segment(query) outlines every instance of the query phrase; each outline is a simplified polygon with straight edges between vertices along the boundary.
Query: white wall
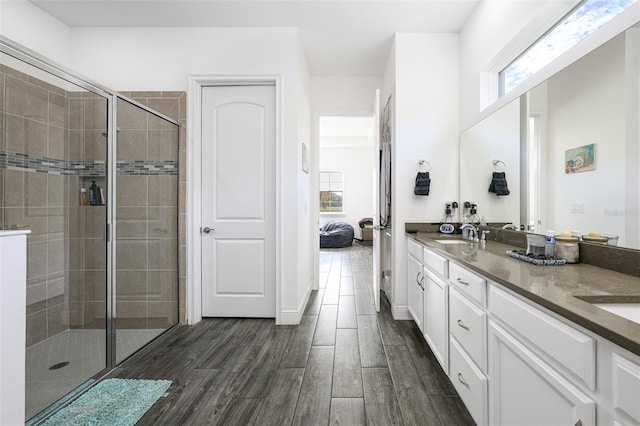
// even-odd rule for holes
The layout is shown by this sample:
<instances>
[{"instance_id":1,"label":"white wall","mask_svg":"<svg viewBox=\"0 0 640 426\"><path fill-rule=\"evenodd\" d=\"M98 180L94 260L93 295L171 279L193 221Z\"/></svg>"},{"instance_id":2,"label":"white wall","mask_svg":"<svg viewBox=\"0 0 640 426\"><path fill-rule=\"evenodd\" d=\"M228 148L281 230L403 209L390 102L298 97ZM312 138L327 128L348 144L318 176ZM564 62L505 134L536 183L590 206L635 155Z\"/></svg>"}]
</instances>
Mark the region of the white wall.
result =
<instances>
[{"instance_id":1,"label":"white wall","mask_svg":"<svg viewBox=\"0 0 640 426\"><path fill-rule=\"evenodd\" d=\"M297 246L298 254L297 306L295 314L299 317L287 321L298 323L307 303L308 297L313 286L313 280L312 276L315 252L312 248L313 237L317 233L311 223L314 215L310 207L312 194L311 188L312 176L302 170L302 143L310 150L311 140L310 74L307 62L300 40L298 40L298 69L297 112L298 116L297 129L297 142L298 151L297 170L298 176L297 181L298 209L298 242Z\"/></svg>"},{"instance_id":2,"label":"white wall","mask_svg":"<svg viewBox=\"0 0 640 426\"><path fill-rule=\"evenodd\" d=\"M301 314L300 309L308 280L307 262L301 262L299 256L305 256L310 224L304 210L309 198L309 178L300 169L301 145L308 130L308 73L299 43L298 31L293 28L251 29L223 28L74 28L72 32L72 58L73 68L93 79L117 90L131 91L156 90L186 90L188 75L214 75L227 76L276 75L281 77L281 151L279 156L280 168L281 217L279 222L281 283L280 312L282 322L295 323ZM187 286L191 284L195 271L190 271ZM188 216L193 217L193 212L188 210ZM198 228L200 224L190 224Z\"/></svg>"},{"instance_id":3,"label":"white wall","mask_svg":"<svg viewBox=\"0 0 640 426\"><path fill-rule=\"evenodd\" d=\"M405 222L439 222L444 214L445 202L458 199L459 178L458 165L459 152L458 137L459 85L458 34L396 34L394 51L395 61L395 81L394 140L392 150L392 199L393 211L392 222L394 247L393 288L392 305L394 316L408 318L406 274L407 268ZM431 190L429 196L418 197L413 194L419 158L430 162Z\"/></svg>"},{"instance_id":4,"label":"white wall","mask_svg":"<svg viewBox=\"0 0 640 426\"><path fill-rule=\"evenodd\" d=\"M367 145L363 147L320 147L320 170L342 170L344 174L343 215L330 215L320 214L320 225L332 221L341 221L349 223L354 229L356 238L360 238L361 234L359 226L359 221L364 218L373 217L373 177L374 173L373 150L373 145ZM343 143L348 144L347 139Z\"/></svg>"},{"instance_id":5,"label":"white wall","mask_svg":"<svg viewBox=\"0 0 640 426\"><path fill-rule=\"evenodd\" d=\"M625 61L624 57L625 45L624 36L619 36L582 59L556 75L548 81L548 100L547 109L549 120L546 138L547 148L547 191L548 214L547 227L557 231L578 230L585 234L594 229L604 234L620 236L619 244L625 247L625 195L626 191L625 176ZM571 174L564 174L565 150L596 143L596 167L594 171ZM573 204L584 204L584 214L571 213ZM607 211L619 211L617 215L607 214Z\"/></svg>"},{"instance_id":6,"label":"white wall","mask_svg":"<svg viewBox=\"0 0 640 426\"><path fill-rule=\"evenodd\" d=\"M66 67L70 67L70 41L71 31L69 27L26 0L0 0L0 35L24 46Z\"/></svg>"},{"instance_id":7,"label":"white wall","mask_svg":"<svg viewBox=\"0 0 640 426\"><path fill-rule=\"evenodd\" d=\"M466 200L478 205L478 217L484 216L488 222L511 222L518 225L520 220L520 103L517 99L461 134L460 141L460 207ZM502 197L488 191L493 170L502 172L506 169L506 181L511 194ZM505 164L492 165L492 160L500 160Z\"/></svg>"}]
</instances>

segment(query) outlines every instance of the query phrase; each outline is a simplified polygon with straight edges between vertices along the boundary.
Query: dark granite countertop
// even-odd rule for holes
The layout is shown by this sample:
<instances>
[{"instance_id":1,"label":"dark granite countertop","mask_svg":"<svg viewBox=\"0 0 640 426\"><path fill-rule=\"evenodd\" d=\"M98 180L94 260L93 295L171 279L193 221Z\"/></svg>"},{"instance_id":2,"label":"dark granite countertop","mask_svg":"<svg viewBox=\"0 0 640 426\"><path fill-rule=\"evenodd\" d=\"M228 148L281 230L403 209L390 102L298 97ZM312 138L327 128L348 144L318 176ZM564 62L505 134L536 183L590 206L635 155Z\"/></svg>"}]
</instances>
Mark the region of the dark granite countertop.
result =
<instances>
[{"instance_id":1,"label":"dark granite countertop","mask_svg":"<svg viewBox=\"0 0 640 426\"><path fill-rule=\"evenodd\" d=\"M595 333L612 342L640 356L640 324L631 321L599 308L588 302L615 301L640 302L640 278L586 264L567 264L559 266L538 266L506 256L506 251L517 247L494 241L488 241L483 249L480 243L460 244L441 244L434 240L441 239L460 238L460 234L452 236L436 233L420 232L406 235L433 249L440 254L464 266Z\"/></svg>"}]
</instances>

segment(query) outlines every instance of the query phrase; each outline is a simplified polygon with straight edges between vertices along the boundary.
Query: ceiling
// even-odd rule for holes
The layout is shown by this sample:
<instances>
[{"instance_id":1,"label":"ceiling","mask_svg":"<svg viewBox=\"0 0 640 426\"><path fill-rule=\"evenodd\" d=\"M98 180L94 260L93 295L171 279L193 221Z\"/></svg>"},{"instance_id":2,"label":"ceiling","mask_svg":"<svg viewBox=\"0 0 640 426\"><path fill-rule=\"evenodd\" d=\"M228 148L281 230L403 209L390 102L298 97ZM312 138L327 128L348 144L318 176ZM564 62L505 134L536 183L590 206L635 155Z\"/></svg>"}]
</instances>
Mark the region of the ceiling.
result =
<instances>
[{"instance_id":1,"label":"ceiling","mask_svg":"<svg viewBox=\"0 0 640 426\"><path fill-rule=\"evenodd\" d=\"M70 27L299 27L300 36L312 74L316 76L374 76L383 75L394 32L459 32L480 0L268 0L31 0L31 2Z\"/></svg>"}]
</instances>

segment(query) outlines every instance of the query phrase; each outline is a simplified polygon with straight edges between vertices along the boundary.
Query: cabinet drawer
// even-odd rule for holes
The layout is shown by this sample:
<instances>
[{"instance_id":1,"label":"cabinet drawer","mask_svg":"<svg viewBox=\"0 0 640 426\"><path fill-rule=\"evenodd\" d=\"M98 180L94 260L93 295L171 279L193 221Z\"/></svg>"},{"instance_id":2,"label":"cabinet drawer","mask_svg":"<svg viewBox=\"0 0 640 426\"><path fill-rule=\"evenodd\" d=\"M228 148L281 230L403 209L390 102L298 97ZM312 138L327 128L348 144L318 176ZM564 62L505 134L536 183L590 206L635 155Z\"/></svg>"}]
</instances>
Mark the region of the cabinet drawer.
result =
<instances>
[{"instance_id":1,"label":"cabinet drawer","mask_svg":"<svg viewBox=\"0 0 640 426\"><path fill-rule=\"evenodd\" d=\"M615 410L623 412L634 420L634 422L640 423L640 405L638 400L640 393L640 366L614 353L612 357L613 369L613 405Z\"/></svg>"},{"instance_id":2,"label":"cabinet drawer","mask_svg":"<svg viewBox=\"0 0 640 426\"><path fill-rule=\"evenodd\" d=\"M587 385L591 390L595 390L595 342L592 338L537 308L491 285L490 290L490 313L501 320L532 344L532 349L536 352L541 353Z\"/></svg>"},{"instance_id":3,"label":"cabinet drawer","mask_svg":"<svg viewBox=\"0 0 640 426\"><path fill-rule=\"evenodd\" d=\"M420 262L422 262L422 258L423 246L418 243L412 239L410 237L407 241L408 249L408 253Z\"/></svg>"},{"instance_id":4,"label":"cabinet drawer","mask_svg":"<svg viewBox=\"0 0 640 426\"><path fill-rule=\"evenodd\" d=\"M450 378L459 395L473 418L478 425L483 425L487 424L488 403L487 398L488 392L487 379L484 375L466 355L453 337L450 341Z\"/></svg>"},{"instance_id":5,"label":"cabinet drawer","mask_svg":"<svg viewBox=\"0 0 640 426\"><path fill-rule=\"evenodd\" d=\"M483 307L486 307L486 279L454 263L450 263L449 268L449 278L450 282L463 292L469 296Z\"/></svg>"},{"instance_id":6,"label":"cabinet drawer","mask_svg":"<svg viewBox=\"0 0 640 426\"><path fill-rule=\"evenodd\" d=\"M448 267L447 268L448 263L447 259L424 247L423 254L423 264L441 276L445 278L447 277Z\"/></svg>"},{"instance_id":7,"label":"cabinet drawer","mask_svg":"<svg viewBox=\"0 0 640 426\"><path fill-rule=\"evenodd\" d=\"M483 372L487 372L486 353L487 329L486 322L486 313L472 303L468 301L454 289L451 288L449 298L449 316L450 332L455 338L460 345Z\"/></svg>"}]
</instances>

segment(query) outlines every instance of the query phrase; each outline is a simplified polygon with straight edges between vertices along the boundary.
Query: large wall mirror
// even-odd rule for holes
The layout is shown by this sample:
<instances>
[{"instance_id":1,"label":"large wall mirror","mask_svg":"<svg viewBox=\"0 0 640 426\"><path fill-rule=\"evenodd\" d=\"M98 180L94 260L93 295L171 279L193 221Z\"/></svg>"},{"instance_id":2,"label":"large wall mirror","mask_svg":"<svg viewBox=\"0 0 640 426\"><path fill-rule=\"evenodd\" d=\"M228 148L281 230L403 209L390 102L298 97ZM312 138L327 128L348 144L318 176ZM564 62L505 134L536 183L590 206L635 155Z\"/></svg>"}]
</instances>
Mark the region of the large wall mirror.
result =
<instances>
[{"instance_id":1,"label":"large wall mirror","mask_svg":"<svg viewBox=\"0 0 640 426\"><path fill-rule=\"evenodd\" d=\"M461 165L461 201L477 201L479 214L484 215L489 223L512 223L533 228L537 234L547 230L568 231L581 235L594 231L610 237L610 244L640 250L640 24L637 24L553 76L515 101L463 132L460 139ZM506 176L510 191L508 196L498 196L488 192L493 159L506 163Z\"/></svg>"}]
</instances>

